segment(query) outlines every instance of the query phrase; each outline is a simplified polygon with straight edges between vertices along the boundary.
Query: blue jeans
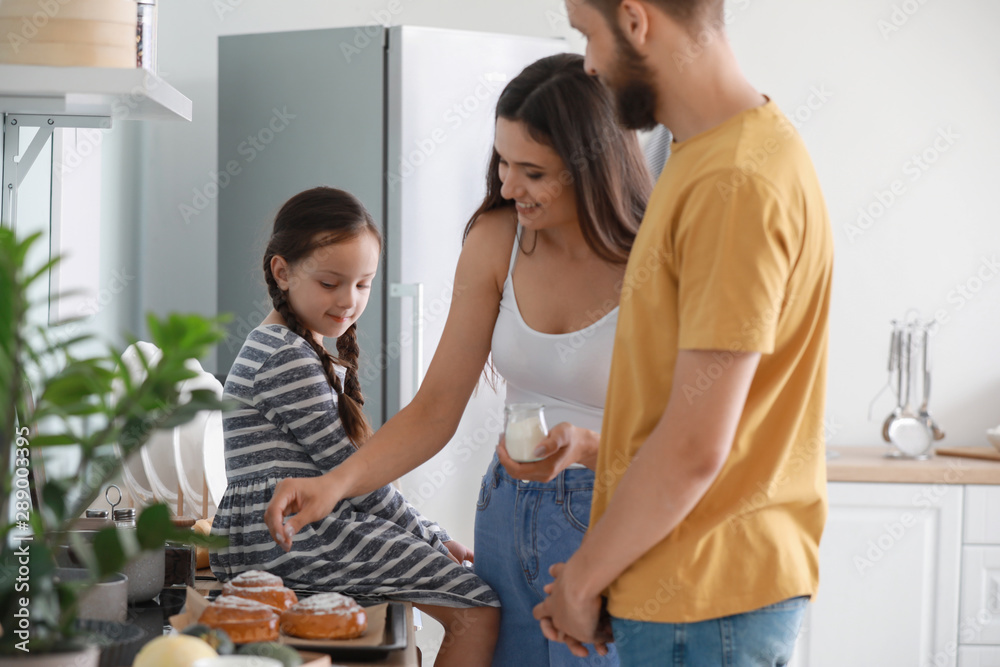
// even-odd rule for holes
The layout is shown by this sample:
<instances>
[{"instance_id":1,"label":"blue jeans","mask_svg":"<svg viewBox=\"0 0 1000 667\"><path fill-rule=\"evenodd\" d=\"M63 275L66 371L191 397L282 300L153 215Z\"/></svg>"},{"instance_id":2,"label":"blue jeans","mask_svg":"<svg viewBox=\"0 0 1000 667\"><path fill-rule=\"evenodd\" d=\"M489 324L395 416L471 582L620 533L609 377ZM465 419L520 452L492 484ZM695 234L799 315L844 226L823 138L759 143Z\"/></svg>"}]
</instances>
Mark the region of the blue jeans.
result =
<instances>
[{"instance_id":1,"label":"blue jeans","mask_svg":"<svg viewBox=\"0 0 1000 667\"><path fill-rule=\"evenodd\" d=\"M746 613L691 623L664 623L637 621L612 617L612 627L622 667L780 667L786 665L791 657L805 609L809 601L809 597L796 597Z\"/></svg>"},{"instance_id":2,"label":"blue jeans","mask_svg":"<svg viewBox=\"0 0 1000 667\"><path fill-rule=\"evenodd\" d=\"M546 640L531 610L546 597L542 588L553 580L548 571L552 564L566 561L579 547L588 525L593 491L594 473L585 469L566 470L550 483L526 482L511 478L495 457L484 476L478 500L475 529L475 572L495 590L501 601L500 633L493 661L495 667L601 666L612 667L618 664L614 649L605 657L598 656L591 645L589 659L574 658L564 644Z\"/></svg>"}]
</instances>

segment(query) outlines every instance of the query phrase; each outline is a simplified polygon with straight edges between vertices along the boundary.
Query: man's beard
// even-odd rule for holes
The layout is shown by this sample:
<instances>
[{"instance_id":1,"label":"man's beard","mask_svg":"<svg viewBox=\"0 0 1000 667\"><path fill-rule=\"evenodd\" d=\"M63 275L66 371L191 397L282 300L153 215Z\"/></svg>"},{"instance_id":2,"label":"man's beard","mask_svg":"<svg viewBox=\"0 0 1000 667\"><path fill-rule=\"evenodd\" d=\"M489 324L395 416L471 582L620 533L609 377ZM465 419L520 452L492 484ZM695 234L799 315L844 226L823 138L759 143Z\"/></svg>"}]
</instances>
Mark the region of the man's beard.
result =
<instances>
[{"instance_id":1,"label":"man's beard","mask_svg":"<svg viewBox=\"0 0 1000 667\"><path fill-rule=\"evenodd\" d=\"M651 83L654 76L642 57L621 34L616 34L617 50L618 57L613 76L608 78L607 82L614 95L618 119L621 125L630 130L650 130L658 124L655 116L657 104L657 94Z\"/></svg>"}]
</instances>

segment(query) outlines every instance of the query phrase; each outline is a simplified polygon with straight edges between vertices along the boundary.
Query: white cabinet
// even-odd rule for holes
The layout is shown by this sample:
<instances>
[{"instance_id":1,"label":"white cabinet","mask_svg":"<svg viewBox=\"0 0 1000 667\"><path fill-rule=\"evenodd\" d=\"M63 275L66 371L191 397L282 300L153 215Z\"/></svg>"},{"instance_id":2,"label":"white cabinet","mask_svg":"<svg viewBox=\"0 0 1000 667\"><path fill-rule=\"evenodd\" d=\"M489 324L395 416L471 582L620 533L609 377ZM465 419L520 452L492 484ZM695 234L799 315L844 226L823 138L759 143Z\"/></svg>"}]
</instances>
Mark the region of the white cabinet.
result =
<instances>
[{"instance_id":1,"label":"white cabinet","mask_svg":"<svg viewBox=\"0 0 1000 667\"><path fill-rule=\"evenodd\" d=\"M1000 546L966 546L963 553L962 576L962 605L959 635L961 644L981 644L994 645L1000 651Z\"/></svg>"},{"instance_id":2,"label":"white cabinet","mask_svg":"<svg viewBox=\"0 0 1000 667\"><path fill-rule=\"evenodd\" d=\"M958 651L959 586L962 549L963 486L874 483L830 483L829 487L830 513L821 545L819 592L805 619L793 665L804 667L876 666L881 667L955 667Z\"/></svg>"},{"instance_id":3,"label":"white cabinet","mask_svg":"<svg viewBox=\"0 0 1000 667\"><path fill-rule=\"evenodd\" d=\"M1000 667L1000 646L987 647L983 646L963 646L959 649L958 658L958 667Z\"/></svg>"},{"instance_id":4,"label":"white cabinet","mask_svg":"<svg viewBox=\"0 0 1000 667\"><path fill-rule=\"evenodd\" d=\"M1000 545L1000 486L970 485L966 487L966 506L964 536L964 543L969 544L987 544Z\"/></svg>"}]
</instances>

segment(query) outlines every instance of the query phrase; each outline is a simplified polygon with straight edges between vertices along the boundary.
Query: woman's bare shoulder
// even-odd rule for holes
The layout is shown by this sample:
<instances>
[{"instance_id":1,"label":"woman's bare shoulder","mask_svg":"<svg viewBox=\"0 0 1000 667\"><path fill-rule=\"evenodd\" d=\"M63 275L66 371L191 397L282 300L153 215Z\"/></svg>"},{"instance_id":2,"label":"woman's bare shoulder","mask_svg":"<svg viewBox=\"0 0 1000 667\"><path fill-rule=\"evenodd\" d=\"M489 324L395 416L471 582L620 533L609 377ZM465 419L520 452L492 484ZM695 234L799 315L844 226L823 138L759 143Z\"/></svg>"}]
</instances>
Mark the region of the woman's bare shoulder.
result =
<instances>
[{"instance_id":1,"label":"woman's bare shoulder","mask_svg":"<svg viewBox=\"0 0 1000 667\"><path fill-rule=\"evenodd\" d=\"M465 241L462 254L479 265L489 269L501 287L506 277L517 229L517 215L511 206L488 211L480 215L474 222Z\"/></svg>"}]
</instances>

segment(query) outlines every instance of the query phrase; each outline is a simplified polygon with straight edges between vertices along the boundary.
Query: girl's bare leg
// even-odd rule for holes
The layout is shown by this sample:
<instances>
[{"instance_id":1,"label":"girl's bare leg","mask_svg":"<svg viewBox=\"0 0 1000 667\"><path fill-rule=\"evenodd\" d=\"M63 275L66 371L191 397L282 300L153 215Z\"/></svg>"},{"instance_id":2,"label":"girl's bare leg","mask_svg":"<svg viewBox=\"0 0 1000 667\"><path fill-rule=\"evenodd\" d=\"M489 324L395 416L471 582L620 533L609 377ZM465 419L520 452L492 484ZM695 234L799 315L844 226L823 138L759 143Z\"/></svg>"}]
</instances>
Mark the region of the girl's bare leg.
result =
<instances>
[{"instance_id":1,"label":"girl's bare leg","mask_svg":"<svg viewBox=\"0 0 1000 667\"><path fill-rule=\"evenodd\" d=\"M445 636L433 667L490 667L499 629L500 610L495 607L454 608L421 604L413 605L445 626Z\"/></svg>"}]
</instances>

